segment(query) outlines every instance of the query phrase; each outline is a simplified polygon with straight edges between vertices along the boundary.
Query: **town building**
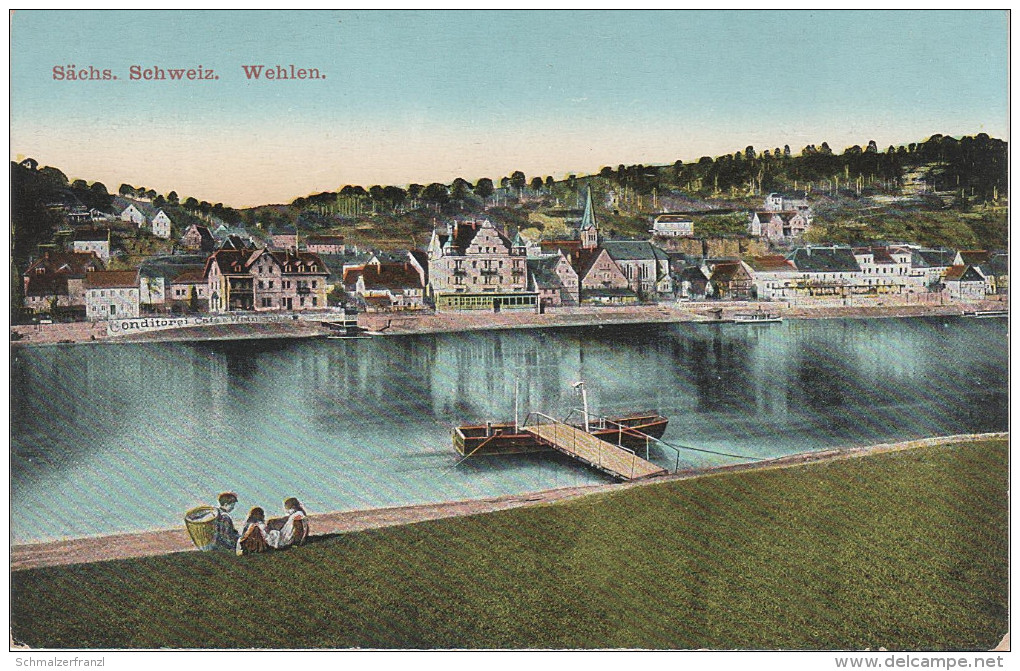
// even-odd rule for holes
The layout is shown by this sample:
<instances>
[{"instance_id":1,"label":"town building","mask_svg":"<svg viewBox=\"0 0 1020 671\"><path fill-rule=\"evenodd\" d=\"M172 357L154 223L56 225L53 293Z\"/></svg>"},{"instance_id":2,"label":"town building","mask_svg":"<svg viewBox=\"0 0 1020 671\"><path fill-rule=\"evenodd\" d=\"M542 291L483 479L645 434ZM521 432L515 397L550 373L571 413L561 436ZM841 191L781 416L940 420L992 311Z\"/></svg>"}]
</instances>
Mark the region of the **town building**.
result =
<instances>
[{"instance_id":1,"label":"town building","mask_svg":"<svg viewBox=\"0 0 1020 671\"><path fill-rule=\"evenodd\" d=\"M932 288L936 287L940 284L945 273L954 263L956 252L944 249L932 249L918 248L912 250L909 273L912 280L916 285Z\"/></svg>"},{"instance_id":2,"label":"town building","mask_svg":"<svg viewBox=\"0 0 1020 671\"><path fill-rule=\"evenodd\" d=\"M911 254L898 248L873 246L853 248L854 257L860 268L861 275L858 280L861 287L869 293L883 294L888 293L901 293L921 286L917 279L911 276Z\"/></svg>"},{"instance_id":3,"label":"town building","mask_svg":"<svg viewBox=\"0 0 1020 671\"><path fill-rule=\"evenodd\" d=\"M138 270L105 271L97 270L86 274L84 285L85 291L86 316L89 321L97 321L138 317L140 313L140 295Z\"/></svg>"},{"instance_id":4,"label":"town building","mask_svg":"<svg viewBox=\"0 0 1020 671\"><path fill-rule=\"evenodd\" d=\"M619 266L613 259L605 248L599 247L594 249L581 251L578 260L578 273L580 281L580 298L582 304L608 304L637 303L638 295L630 286L630 282Z\"/></svg>"},{"instance_id":5,"label":"town building","mask_svg":"<svg viewBox=\"0 0 1020 671\"><path fill-rule=\"evenodd\" d=\"M380 262L367 264L362 268L351 268L344 272L344 287L348 293L357 296L370 311L401 309L401 310L424 308L424 279L419 270L408 260L402 263Z\"/></svg>"},{"instance_id":6,"label":"town building","mask_svg":"<svg viewBox=\"0 0 1020 671\"><path fill-rule=\"evenodd\" d=\"M451 222L444 234L434 229L428 248L428 287L430 297L438 311L476 309L497 311L506 310L536 310L538 306L538 294L528 290L526 259L526 248L520 240L517 245L488 220Z\"/></svg>"},{"instance_id":7,"label":"town building","mask_svg":"<svg viewBox=\"0 0 1020 671\"><path fill-rule=\"evenodd\" d=\"M208 296L208 285L204 276L204 267L199 265L182 268L170 281L169 293L167 302L174 311L206 311L209 305Z\"/></svg>"},{"instance_id":8,"label":"town building","mask_svg":"<svg viewBox=\"0 0 1020 671\"><path fill-rule=\"evenodd\" d=\"M724 261L714 265L710 279L713 295L719 298L737 300L753 298L755 290L753 278L751 269L744 263L740 261Z\"/></svg>"},{"instance_id":9,"label":"town building","mask_svg":"<svg viewBox=\"0 0 1020 671\"><path fill-rule=\"evenodd\" d=\"M213 253L207 260L204 271L207 287L210 312L253 311L290 311L322 309L326 307L326 280L329 274L328 269L318 256L312 253L287 251L221 249Z\"/></svg>"},{"instance_id":10,"label":"town building","mask_svg":"<svg viewBox=\"0 0 1020 671\"><path fill-rule=\"evenodd\" d=\"M857 292L856 288L862 276L861 269L850 247L834 246L807 246L796 249L787 257L803 275L800 285L800 294L812 296L825 296L830 295L843 296Z\"/></svg>"},{"instance_id":11,"label":"town building","mask_svg":"<svg viewBox=\"0 0 1020 671\"><path fill-rule=\"evenodd\" d=\"M580 301L580 283L577 273L562 253L558 253L554 255L526 259L529 273L529 289L538 293L541 306L577 306Z\"/></svg>"},{"instance_id":12,"label":"town building","mask_svg":"<svg viewBox=\"0 0 1020 671\"><path fill-rule=\"evenodd\" d=\"M810 228L810 221L804 213L795 211L757 211L752 214L748 227L749 235L763 237L772 240L778 240L801 237Z\"/></svg>"},{"instance_id":13,"label":"town building","mask_svg":"<svg viewBox=\"0 0 1020 671\"><path fill-rule=\"evenodd\" d=\"M982 271L980 266L974 265L955 265L946 270L943 280L946 291L951 299L958 300L983 300L987 294L993 293L992 286L987 277Z\"/></svg>"},{"instance_id":14,"label":"town building","mask_svg":"<svg viewBox=\"0 0 1020 671\"><path fill-rule=\"evenodd\" d=\"M629 288L643 298L652 298L658 294L671 295L673 290L669 266L669 258L665 252L646 241L602 241L602 246L627 278Z\"/></svg>"},{"instance_id":15,"label":"town building","mask_svg":"<svg viewBox=\"0 0 1020 671\"><path fill-rule=\"evenodd\" d=\"M754 288L753 295L760 300L785 300L797 294L799 285L803 275L790 260L781 255L768 255L749 258L746 263L751 271Z\"/></svg>"},{"instance_id":16,"label":"town building","mask_svg":"<svg viewBox=\"0 0 1020 671\"><path fill-rule=\"evenodd\" d=\"M84 281L87 273L104 269L104 264L94 252L46 252L43 256L31 263L23 275L24 307L35 313L51 313L59 311L69 316L85 316L85 292Z\"/></svg>"}]
</instances>

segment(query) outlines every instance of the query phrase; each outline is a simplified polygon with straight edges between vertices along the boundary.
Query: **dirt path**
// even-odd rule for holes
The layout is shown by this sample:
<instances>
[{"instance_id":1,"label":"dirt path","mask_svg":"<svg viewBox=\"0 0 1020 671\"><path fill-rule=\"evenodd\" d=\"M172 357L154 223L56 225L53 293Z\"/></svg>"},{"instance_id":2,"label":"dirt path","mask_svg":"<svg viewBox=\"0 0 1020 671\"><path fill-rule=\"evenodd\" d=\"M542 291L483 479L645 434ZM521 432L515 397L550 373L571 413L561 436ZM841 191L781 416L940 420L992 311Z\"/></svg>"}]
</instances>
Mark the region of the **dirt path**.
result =
<instances>
[{"instance_id":1,"label":"dirt path","mask_svg":"<svg viewBox=\"0 0 1020 671\"><path fill-rule=\"evenodd\" d=\"M679 480L716 474L790 467L959 442L1007 438L1009 433L992 433L941 437L865 447L832 449L791 455L766 461L689 471L633 483L596 485L562 488L524 494L481 499L310 515L310 524L313 534L331 534L394 526L444 518L479 514L527 506L548 504L577 497L672 480ZM195 550L186 531L179 529L145 532L13 546L11 553L11 570L150 556Z\"/></svg>"}]
</instances>

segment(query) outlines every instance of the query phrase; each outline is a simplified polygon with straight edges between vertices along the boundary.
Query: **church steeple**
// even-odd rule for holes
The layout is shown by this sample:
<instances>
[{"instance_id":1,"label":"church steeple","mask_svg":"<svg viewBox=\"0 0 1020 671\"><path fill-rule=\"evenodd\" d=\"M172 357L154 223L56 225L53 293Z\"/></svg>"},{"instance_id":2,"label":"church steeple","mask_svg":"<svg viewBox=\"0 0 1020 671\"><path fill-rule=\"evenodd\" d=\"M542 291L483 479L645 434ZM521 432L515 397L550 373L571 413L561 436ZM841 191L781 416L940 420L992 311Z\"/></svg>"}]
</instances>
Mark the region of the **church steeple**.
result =
<instances>
[{"instance_id":1,"label":"church steeple","mask_svg":"<svg viewBox=\"0 0 1020 671\"><path fill-rule=\"evenodd\" d=\"M598 245L598 229L592 199L591 187L589 185L586 191L586 199L584 211L581 222L580 229L581 247L584 249L595 249Z\"/></svg>"}]
</instances>

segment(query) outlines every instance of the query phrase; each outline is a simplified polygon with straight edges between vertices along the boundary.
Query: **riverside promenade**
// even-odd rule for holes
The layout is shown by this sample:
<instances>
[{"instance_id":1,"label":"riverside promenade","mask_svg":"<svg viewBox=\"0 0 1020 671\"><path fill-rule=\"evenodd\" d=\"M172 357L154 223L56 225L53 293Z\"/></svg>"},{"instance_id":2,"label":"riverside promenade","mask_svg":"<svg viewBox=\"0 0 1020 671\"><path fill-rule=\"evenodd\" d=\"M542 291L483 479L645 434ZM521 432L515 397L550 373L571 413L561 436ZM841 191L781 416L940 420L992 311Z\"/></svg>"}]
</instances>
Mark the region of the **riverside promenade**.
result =
<instances>
[{"instance_id":1,"label":"riverside promenade","mask_svg":"<svg viewBox=\"0 0 1020 671\"><path fill-rule=\"evenodd\" d=\"M936 295L925 300L884 297L776 302L733 301L667 302L649 305L552 308L541 314L531 312L371 313L358 315L359 327L382 336L479 330L568 327L577 326L701 322L710 322L716 319L716 310L725 319L736 313L760 309L780 314L786 319L874 318L959 316L968 311L1009 309L1007 296L995 296L993 300L942 303ZM306 319L286 322L204 326L109 337L106 322L33 325L18 325L11 328L13 346L94 343L164 342L240 339L322 337L329 333L328 329Z\"/></svg>"}]
</instances>

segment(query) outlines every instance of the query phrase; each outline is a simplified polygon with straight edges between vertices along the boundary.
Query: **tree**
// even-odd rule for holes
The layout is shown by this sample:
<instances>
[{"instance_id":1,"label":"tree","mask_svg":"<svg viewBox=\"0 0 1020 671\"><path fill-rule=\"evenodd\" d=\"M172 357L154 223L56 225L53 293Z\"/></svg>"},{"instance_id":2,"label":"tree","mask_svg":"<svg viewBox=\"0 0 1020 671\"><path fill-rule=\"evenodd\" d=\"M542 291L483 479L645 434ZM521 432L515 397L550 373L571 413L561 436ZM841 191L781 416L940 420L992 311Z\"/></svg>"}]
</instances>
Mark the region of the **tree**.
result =
<instances>
[{"instance_id":1,"label":"tree","mask_svg":"<svg viewBox=\"0 0 1020 671\"><path fill-rule=\"evenodd\" d=\"M177 205L179 202L179 197L176 191L171 191L166 197L167 202L173 205Z\"/></svg>"},{"instance_id":2,"label":"tree","mask_svg":"<svg viewBox=\"0 0 1020 671\"><path fill-rule=\"evenodd\" d=\"M471 184L465 179L458 177L452 182L452 198L461 201L467 198L472 191Z\"/></svg>"},{"instance_id":3,"label":"tree","mask_svg":"<svg viewBox=\"0 0 1020 671\"><path fill-rule=\"evenodd\" d=\"M749 145L744 150L745 159L749 161L753 160L756 154L753 146Z\"/></svg>"},{"instance_id":4,"label":"tree","mask_svg":"<svg viewBox=\"0 0 1020 671\"><path fill-rule=\"evenodd\" d=\"M543 181L541 177L535 176L531 181L530 186L532 190L537 191L541 190L543 185Z\"/></svg>"},{"instance_id":5,"label":"tree","mask_svg":"<svg viewBox=\"0 0 1020 671\"><path fill-rule=\"evenodd\" d=\"M71 189L79 189L83 190L88 188L87 182L83 179L75 179L71 184Z\"/></svg>"},{"instance_id":6,"label":"tree","mask_svg":"<svg viewBox=\"0 0 1020 671\"><path fill-rule=\"evenodd\" d=\"M189 301L189 309L193 312L198 312L199 310L198 298L195 287L193 285L190 290Z\"/></svg>"},{"instance_id":7,"label":"tree","mask_svg":"<svg viewBox=\"0 0 1020 671\"><path fill-rule=\"evenodd\" d=\"M157 192L153 189L149 189L145 191L145 196L151 200L155 198L157 196Z\"/></svg>"},{"instance_id":8,"label":"tree","mask_svg":"<svg viewBox=\"0 0 1020 671\"><path fill-rule=\"evenodd\" d=\"M505 176L501 178L500 182L501 188L506 189L510 187L511 181L510 183L510 178Z\"/></svg>"},{"instance_id":9,"label":"tree","mask_svg":"<svg viewBox=\"0 0 1020 671\"><path fill-rule=\"evenodd\" d=\"M788 145L784 145L783 152L784 159L785 158L790 158L791 154L790 146L787 144Z\"/></svg>"},{"instance_id":10,"label":"tree","mask_svg":"<svg viewBox=\"0 0 1020 671\"><path fill-rule=\"evenodd\" d=\"M126 197L133 195L135 191L134 187L123 182L120 186L118 191L119 195Z\"/></svg>"},{"instance_id":11,"label":"tree","mask_svg":"<svg viewBox=\"0 0 1020 671\"><path fill-rule=\"evenodd\" d=\"M827 142L823 142L819 150L819 153L830 155L833 153Z\"/></svg>"},{"instance_id":12,"label":"tree","mask_svg":"<svg viewBox=\"0 0 1020 671\"><path fill-rule=\"evenodd\" d=\"M196 198L192 197L187 197L182 205L187 209L192 210L198 209L199 203Z\"/></svg>"},{"instance_id":13,"label":"tree","mask_svg":"<svg viewBox=\"0 0 1020 671\"><path fill-rule=\"evenodd\" d=\"M600 169L599 176L606 179L613 179L614 173L612 166L605 166Z\"/></svg>"},{"instance_id":14,"label":"tree","mask_svg":"<svg viewBox=\"0 0 1020 671\"><path fill-rule=\"evenodd\" d=\"M487 198L493 194L495 189L493 182L490 178L483 177L477 181L474 190L476 195L482 198Z\"/></svg>"},{"instance_id":15,"label":"tree","mask_svg":"<svg viewBox=\"0 0 1020 671\"><path fill-rule=\"evenodd\" d=\"M97 182L93 182L90 188L93 194L104 197L109 196L108 190L102 182L95 181Z\"/></svg>"},{"instance_id":16,"label":"tree","mask_svg":"<svg viewBox=\"0 0 1020 671\"><path fill-rule=\"evenodd\" d=\"M878 149L877 144L875 140L870 140L865 151L868 153L878 153Z\"/></svg>"},{"instance_id":17,"label":"tree","mask_svg":"<svg viewBox=\"0 0 1020 671\"><path fill-rule=\"evenodd\" d=\"M68 179L64 173L56 168L47 166L38 170L38 175L45 181L54 186L64 187L68 185Z\"/></svg>"},{"instance_id":18,"label":"tree","mask_svg":"<svg viewBox=\"0 0 1020 671\"><path fill-rule=\"evenodd\" d=\"M551 176L546 176L545 181L545 185L548 189L552 189L555 184L555 179Z\"/></svg>"},{"instance_id":19,"label":"tree","mask_svg":"<svg viewBox=\"0 0 1020 671\"><path fill-rule=\"evenodd\" d=\"M420 198L423 191L425 187L420 184L410 184L408 188L407 194L412 200L416 200Z\"/></svg>"},{"instance_id":20,"label":"tree","mask_svg":"<svg viewBox=\"0 0 1020 671\"><path fill-rule=\"evenodd\" d=\"M166 199L161 195L157 195L152 204L156 207L163 207L166 203Z\"/></svg>"},{"instance_id":21,"label":"tree","mask_svg":"<svg viewBox=\"0 0 1020 671\"><path fill-rule=\"evenodd\" d=\"M384 199L384 191L382 185L372 185L368 191L369 195L374 201L382 203Z\"/></svg>"},{"instance_id":22,"label":"tree","mask_svg":"<svg viewBox=\"0 0 1020 671\"><path fill-rule=\"evenodd\" d=\"M526 186L527 182L525 174L521 171L518 170L513 172L510 177L510 185L514 188L520 190Z\"/></svg>"},{"instance_id":23,"label":"tree","mask_svg":"<svg viewBox=\"0 0 1020 671\"><path fill-rule=\"evenodd\" d=\"M445 204L449 199L449 191L446 185L439 183L431 183L422 191L422 197L424 200L438 204Z\"/></svg>"}]
</instances>

